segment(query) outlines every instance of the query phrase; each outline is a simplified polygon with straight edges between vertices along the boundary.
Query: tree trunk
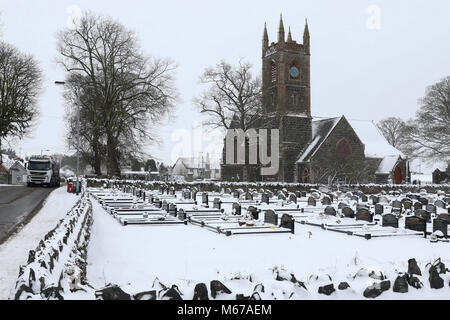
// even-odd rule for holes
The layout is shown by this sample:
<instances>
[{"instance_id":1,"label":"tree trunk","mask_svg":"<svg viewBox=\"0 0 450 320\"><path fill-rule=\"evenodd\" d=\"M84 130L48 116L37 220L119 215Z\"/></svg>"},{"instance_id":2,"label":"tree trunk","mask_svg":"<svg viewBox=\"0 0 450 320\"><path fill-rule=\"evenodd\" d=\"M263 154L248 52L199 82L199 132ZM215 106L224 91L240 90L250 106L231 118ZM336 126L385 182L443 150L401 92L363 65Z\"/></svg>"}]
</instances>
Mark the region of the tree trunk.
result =
<instances>
[{"instance_id":1,"label":"tree trunk","mask_svg":"<svg viewBox=\"0 0 450 320\"><path fill-rule=\"evenodd\" d=\"M113 136L112 134L108 133L107 136L107 142L108 170L108 174L109 176L113 176L120 177L121 175L118 158L118 153L116 140Z\"/></svg>"}]
</instances>

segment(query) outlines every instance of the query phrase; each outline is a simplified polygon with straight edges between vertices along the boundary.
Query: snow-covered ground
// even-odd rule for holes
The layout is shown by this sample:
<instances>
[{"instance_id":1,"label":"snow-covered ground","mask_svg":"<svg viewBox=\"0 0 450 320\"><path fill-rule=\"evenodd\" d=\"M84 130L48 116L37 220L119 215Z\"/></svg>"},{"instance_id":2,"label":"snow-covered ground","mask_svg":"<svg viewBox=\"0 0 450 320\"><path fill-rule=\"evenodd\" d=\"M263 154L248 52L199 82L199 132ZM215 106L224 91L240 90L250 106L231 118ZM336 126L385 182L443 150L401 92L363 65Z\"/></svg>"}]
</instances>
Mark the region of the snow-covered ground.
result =
<instances>
[{"instance_id":1,"label":"snow-covered ground","mask_svg":"<svg viewBox=\"0 0 450 320\"><path fill-rule=\"evenodd\" d=\"M449 274L442 275L445 281L445 287L439 290L431 289L428 280L428 272L425 266L439 258L449 267L450 263L450 243L435 243L418 236L375 238L371 240L323 230L319 228L305 225L295 224L295 234L239 235L227 237L193 225L158 226L140 225L123 226L103 209L97 201L93 200L94 221L88 253L87 277L91 285L98 289L110 283L118 285L129 294L151 290L156 277L167 287L176 284L185 295L183 299L192 299L195 284L202 282L208 285L211 280L220 280L234 292L229 298L234 299L236 293L251 295L256 284L264 283L267 292L278 292L278 299L288 299L292 291L297 291L293 298L310 299L363 299L362 292L375 281L367 276L352 278L362 267L368 270L380 271L394 284L398 272L406 272L408 268L408 259L415 258L424 275L418 278L426 285L420 291L410 287L408 294L394 293L391 289L381 295L380 299L450 299ZM297 280L303 281L309 289L309 293L292 290L292 283L288 281L275 281L272 268L285 269L288 274L293 273ZM352 289L343 291L338 290L329 297L317 293L317 286L326 274L332 276L332 281L326 280L320 285L325 285L333 282L336 289L340 281L348 281ZM246 280L230 280L240 273L242 278L251 274L252 284ZM319 275L319 281L312 280L311 275ZM273 299L275 296L261 295L265 299Z\"/></svg>"},{"instance_id":2,"label":"snow-covered ground","mask_svg":"<svg viewBox=\"0 0 450 320\"><path fill-rule=\"evenodd\" d=\"M73 206L78 198L73 194L67 194L66 187L62 187L52 192L46 200L42 208L32 219L32 220L17 233L0 246L0 300L8 299L9 294L15 283L19 272L19 266L27 263L28 256L28 252L35 249L40 241L48 231L55 227L59 220L63 218L66 214Z\"/></svg>"}]
</instances>

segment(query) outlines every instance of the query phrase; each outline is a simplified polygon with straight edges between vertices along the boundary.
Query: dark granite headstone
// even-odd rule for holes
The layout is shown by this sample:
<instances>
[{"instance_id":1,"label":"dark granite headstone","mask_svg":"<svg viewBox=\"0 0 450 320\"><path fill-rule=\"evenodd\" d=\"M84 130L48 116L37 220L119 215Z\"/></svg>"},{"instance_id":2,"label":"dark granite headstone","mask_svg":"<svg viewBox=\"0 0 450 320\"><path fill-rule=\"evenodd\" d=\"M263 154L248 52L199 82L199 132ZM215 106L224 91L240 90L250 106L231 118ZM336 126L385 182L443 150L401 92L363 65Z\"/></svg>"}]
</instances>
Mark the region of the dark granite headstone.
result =
<instances>
[{"instance_id":1,"label":"dark granite headstone","mask_svg":"<svg viewBox=\"0 0 450 320\"><path fill-rule=\"evenodd\" d=\"M393 201L391 205L392 207L392 211L397 212L401 212L402 210L402 203L400 201L396 200L394 201Z\"/></svg>"},{"instance_id":2,"label":"dark granite headstone","mask_svg":"<svg viewBox=\"0 0 450 320\"><path fill-rule=\"evenodd\" d=\"M208 205L209 204L209 200L208 193L204 192L203 194L202 192L202 204Z\"/></svg>"},{"instance_id":3,"label":"dark granite headstone","mask_svg":"<svg viewBox=\"0 0 450 320\"><path fill-rule=\"evenodd\" d=\"M382 226L385 227L391 227L398 228L398 218L394 215L389 213L382 216Z\"/></svg>"},{"instance_id":4,"label":"dark granite headstone","mask_svg":"<svg viewBox=\"0 0 450 320\"><path fill-rule=\"evenodd\" d=\"M184 210L183 209L179 209L178 212L178 218L181 220L185 220L186 218L186 214Z\"/></svg>"},{"instance_id":5,"label":"dark granite headstone","mask_svg":"<svg viewBox=\"0 0 450 320\"><path fill-rule=\"evenodd\" d=\"M313 197L309 197L307 201L308 206L316 206L316 201Z\"/></svg>"},{"instance_id":6,"label":"dark granite headstone","mask_svg":"<svg viewBox=\"0 0 450 320\"><path fill-rule=\"evenodd\" d=\"M338 205L338 209L341 210L349 205L343 202L340 202Z\"/></svg>"},{"instance_id":7,"label":"dark granite headstone","mask_svg":"<svg viewBox=\"0 0 450 320\"><path fill-rule=\"evenodd\" d=\"M233 193L233 197L235 198L239 198L240 194L241 193L237 190L236 189Z\"/></svg>"},{"instance_id":8,"label":"dark granite headstone","mask_svg":"<svg viewBox=\"0 0 450 320\"><path fill-rule=\"evenodd\" d=\"M321 201L322 204L325 205L331 205L331 200L329 196L324 196Z\"/></svg>"},{"instance_id":9,"label":"dark granite headstone","mask_svg":"<svg viewBox=\"0 0 450 320\"><path fill-rule=\"evenodd\" d=\"M232 214L237 215L241 215L241 205L238 203L233 203L232 208L232 210L235 212Z\"/></svg>"},{"instance_id":10,"label":"dark granite headstone","mask_svg":"<svg viewBox=\"0 0 450 320\"><path fill-rule=\"evenodd\" d=\"M332 206L327 206L324 211L324 212L326 215L330 215L334 216L336 215L336 211L334 207Z\"/></svg>"},{"instance_id":11,"label":"dark granite headstone","mask_svg":"<svg viewBox=\"0 0 450 320\"><path fill-rule=\"evenodd\" d=\"M350 199L354 201L358 201L357 202L359 201L359 197L355 195L353 197L352 195Z\"/></svg>"},{"instance_id":12,"label":"dark granite headstone","mask_svg":"<svg viewBox=\"0 0 450 320\"><path fill-rule=\"evenodd\" d=\"M281 192L278 196L278 200L286 200L286 196L282 193Z\"/></svg>"},{"instance_id":13,"label":"dark granite headstone","mask_svg":"<svg viewBox=\"0 0 450 320\"><path fill-rule=\"evenodd\" d=\"M247 212L250 213L255 220L259 219L259 213L257 208L253 206L249 206L247 209Z\"/></svg>"},{"instance_id":14,"label":"dark granite headstone","mask_svg":"<svg viewBox=\"0 0 450 320\"><path fill-rule=\"evenodd\" d=\"M297 195L293 193L292 192L289 196L289 201L295 203L297 203Z\"/></svg>"},{"instance_id":15,"label":"dark granite headstone","mask_svg":"<svg viewBox=\"0 0 450 320\"><path fill-rule=\"evenodd\" d=\"M369 222L373 222L373 215L370 211L365 208L360 208L356 213L356 220L360 220Z\"/></svg>"},{"instance_id":16,"label":"dark granite headstone","mask_svg":"<svg viewBox=\"0 0 450 320\"><path fill-rule=\"evenodd\" d=\"M264 203L269 204L269 198L267 194L265 193L264 192L261 196L261 203Z\"/></svg>"},{"instance_id":17,"label":"dark granite headstone","mask_svg":"<svg viewBox=\"0 0 450 320\"><path fill-rule=\"evenodd\" d=\"M450 214L446 213L442 213L444 214L439 214L438 217L440 219L446 220L450 225Z\"/></svg>"},{"instance_id":18,"label":"dark granite headstone","mask_svg":"<svg viewBox=\"0 0 450 320\"><path fill-rule=\"evenodd\" d=\"M431 204L427 204L429 205L426 205L426 210L430 212L431 213L436 213L437 210L435 205Z\"/></svg>"},{"instance_id":19,"label":"dark granite headstone","mask_svg":"<svg viewBox=\"0 0 450 320\"><path fill-rule=\"evenodd\" d=\"M447 238L448 234L448 223L446 220L437 218L433 220L433 232L437 231L441 231L442 232L444 237Z\"/></svg>"},{"instance_id":20,"label":"dark granite headstone","mask_svg":"<svg viewBox=\"0 0 450 320\"><path fill-rule=\"evenodd\" d=\"M421 209L423 208L423 206L421 202L417 201L418 202L415 202L413 206L414 210Z\"/></svg>"},{"instance_id":21,"label":"dark granite headstone","mask_svg":"<svg viewBox=\"0 0 450 320\"><path fill-rule=\"evenodd\" d=\"M361 201L365 203L368 202L368 197L366 195L362 195L361 197Z\"/></svg>"},{"instance_id":22,"label":"dark granite headstone","mask_svg":"<svg viewBox=\"0 0 450 320\"><path fill-rule=\"evenodd\" d=\"M277 226L278 224L278 215L272 210L266 210L264 216L264 223L267 223L272 224Z\"/></svg>"},{"instance_id":23,"label":"dark granite headstone","mask_svg":"<svg viewBox=\"0 0 450 320\"><path fill-rule=\"evenodd\" d=\"M346 217L350 218L354 218L355 216L354 210L347 206L342 209L342 214Z\"/></svg>"},{"instance_id":24,"label":"dark granite headstone","mask_svg":"<svg viewBox=\"0 0 450 320\"><path fill-rule=\"evenodd\" d=\"M419 216L411 216L405 218L405 229L407 229L417 231L426 231L426 219L423 218Z\"/></svg>"},{"instance_id":25,"label":"dark granite headstone","mask_svg":"<svg viewBox=\"0 0 450 320\"><path fill-rule=\"evenodd\" d=\"M446 207L446 205L444 201L440 200L436 200L434 204L437 207L445 209Z\"/></svg>"},{"instance_id":26,"label":"dark granite headstone","mask_svg":"<svg viewBox=\"0 0 450 320\"><path fill-rule=\"evenodd\" d=\"M371 196L373 206L374 205L376 205L379 201L379 197L375 196Z\"/></svg>"},{"instance_id":27,"label":"dark granite headstone","mask_svg":"<svg viewBox=\"0 0 450 320\"><path fill-rule=\"evenodd\" d=\"M219 198L215 198L213 204L213 208L218 209L219 209L220 211L222 202Z\"/></svg>"},{"instance_id":28,"label":"dark granite headstone","mask_svg":"<svg viewBox=\"0 0 450 320\"><path fill-rule=\"evenodd\" d=\"M428 199L421 197L419 197L418 201L419 199L419 203L420 201L423 205L427 205L429 201L428 200Z\"/></svg>"},{"instance_id":29,"label":"dark granite headstone","mask_svg":"<svg viewBox=\"0 0 450 320\"><path fill-rule=\"evenodd\" d=\"M431 213L428 211L423 209L419 209L415 211L415 216L418 216L423 218L426 219L427 222L431 222Z\"/></svg>"},{"instance_id":30,"label":"dark granite headstone","mask_svg":"<svg viewBox=\"0 0 450 320\"><path fill-rule=\"evenodd\" d=\"M281 222L280 225L282 228L286 228L291 230L291 234L295 232L295 222L294 218L290 215L286 214L283 214L281 218Z\"/></svg>"},{"instance_id":31,"label":"dark granite headstone","mask_svg":"<svg viewBox=\"0 0 450 320\"><path fill-rule=\"evenodd\" d=\"M253 196L250 192L246 192L245 195L245 200L253 200Z\"/></svg>"},{"instance_id":32,"label":"dark granite headstone","mask_svg":"<svg viewBox=\"0 0 450 320\"><path fill-rule=\"evenodd\" d=\"M381 204L377 203L375 206L375 214L383 214L384 212L384 206Z\"/></svg>"}]
</instances>

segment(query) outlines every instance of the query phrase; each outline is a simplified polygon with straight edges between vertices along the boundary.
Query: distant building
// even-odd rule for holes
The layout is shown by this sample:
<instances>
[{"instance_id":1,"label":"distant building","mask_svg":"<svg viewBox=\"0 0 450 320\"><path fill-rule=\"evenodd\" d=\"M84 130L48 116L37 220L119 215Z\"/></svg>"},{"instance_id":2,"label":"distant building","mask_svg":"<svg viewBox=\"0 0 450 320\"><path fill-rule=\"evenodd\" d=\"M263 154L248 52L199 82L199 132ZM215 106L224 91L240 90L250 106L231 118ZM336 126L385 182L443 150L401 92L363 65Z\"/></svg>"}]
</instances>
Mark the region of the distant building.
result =
<instances>
[{"instance_id":1,"label":"distant building","mask_svg":"<svg viewBox=\"0 0 450 320\"><path fill-rule=\"evenodd\" d=\"M203 179L220 180L220 165L215 165L210 162L209 154L207 154L206 159L199 157L180 157L175 163L172 168L171 174L174 176L180 176L184 177L186 181L190 181L198 179Z\"/></svg>"}]
</instances>

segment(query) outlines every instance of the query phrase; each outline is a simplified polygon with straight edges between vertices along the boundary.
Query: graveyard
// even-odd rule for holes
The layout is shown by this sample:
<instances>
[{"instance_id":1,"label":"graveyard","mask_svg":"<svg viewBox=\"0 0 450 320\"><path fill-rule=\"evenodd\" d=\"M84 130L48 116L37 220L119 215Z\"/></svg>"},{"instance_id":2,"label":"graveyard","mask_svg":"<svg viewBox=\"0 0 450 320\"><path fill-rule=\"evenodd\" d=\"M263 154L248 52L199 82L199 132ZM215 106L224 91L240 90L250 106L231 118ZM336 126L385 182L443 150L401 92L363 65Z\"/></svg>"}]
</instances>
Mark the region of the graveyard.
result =
<instances>
[{"instance_id":1,"label":"graveyard","mask_svg":"<svg viewBox=\"0 0 450 320\"><path fill-rule=\"evenodd\" d=\"M84 190L79 200L58 224L29 253L27 264L21 266L15 285L10 294L10 299L54 299L215 300L399 299L448 299L450 292L450 244L448 240L448 225L450 221L450 198L448 186L428 189L377 186L371 194L369 186L348 186L331 190L321 186L305 185L300 188L292 185L270 184L257 186L241 184L154 184L135 181L103 180L92 179L84 182Z\"/></svg>"}]
</instances>

